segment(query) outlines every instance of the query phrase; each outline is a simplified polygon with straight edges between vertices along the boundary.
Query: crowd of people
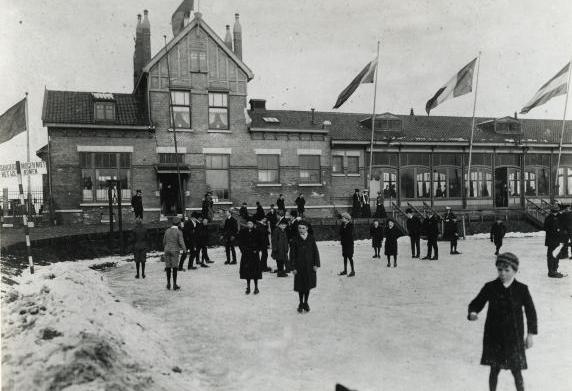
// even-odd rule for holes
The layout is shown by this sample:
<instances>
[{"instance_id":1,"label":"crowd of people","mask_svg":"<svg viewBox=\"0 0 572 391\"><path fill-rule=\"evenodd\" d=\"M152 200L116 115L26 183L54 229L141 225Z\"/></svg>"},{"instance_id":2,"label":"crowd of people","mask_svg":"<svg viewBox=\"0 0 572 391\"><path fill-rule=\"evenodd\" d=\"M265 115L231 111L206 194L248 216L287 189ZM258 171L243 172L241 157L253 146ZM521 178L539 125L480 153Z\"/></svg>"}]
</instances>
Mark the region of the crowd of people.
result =
<instances>
[{"instance_id":1,"label":"crowd of people","mask_svg":"<svg viewBox=\"0 0 572 391\"><path fill-rule=\"evenodd\" d=\"M237 213L234 209L226 209L224 222L220 228L220 243L224 244L227 265L238 264L236 246L240 249L239 278L246 281L245 294L260 294L259 282L264 274L272 271L268 264L268 256L276 260L276 277L294 276L293 287L298 294L299 301L297 312L310 312L308 301L311 290L317 286L317 271L320 266L320 256L312 227L300 212L300 205L286 217L283 195L267 211L257 202L255 211L251 216L245 202ZM489 389L496 390L500 370L505 369L512 371L517 391L524 390L522 370L527 368L525 349L532 347L533 335L537 333L537 320L534 304L527 286L515 279L519 264L518 257L511 253L499 253L506 231L503 221L498 218L491 227L490 238L495 247L497 278L485 284L479 293L468 305L467 320L472 321L478 320L478 314L488 302L487 319L485 325L481 364L490 366ZM163 239L165 269L168 289L178 290L177 273L185 270L185 260L188 260L186 270L193 270L199 267L208 268L211 261L208 254L209 241L208 214L193 212L186 218L173 217L171 227L165 231ZM427 240L427 255L421 259L438 260L438 245L439 225L443 222L443 239L450 242L450 254L457 255L458 236L457 217L448 207L444 217L429 209L422 215L408 208L406 228L410 238L412 258L420 258L420 242L423 237ZM557 258L569 249L572 236L572 212L569 207L564 210L554 208L545 223L549 274L557 272ZM398 238L403 234L392 218L374 219L369 231L374 259L380 258L383 245L388 267L397 267ZM355 277L354 248L354 228L351 215L345 211L340 217L339 237L343 261L343 268L339 276ZM133 249L137 273L136 278L145 278L145 262L148 239L146 230L139 215L132 235ZM526 315L527 332L524 331L524 315Z\"/></svg>"}]
</instances>

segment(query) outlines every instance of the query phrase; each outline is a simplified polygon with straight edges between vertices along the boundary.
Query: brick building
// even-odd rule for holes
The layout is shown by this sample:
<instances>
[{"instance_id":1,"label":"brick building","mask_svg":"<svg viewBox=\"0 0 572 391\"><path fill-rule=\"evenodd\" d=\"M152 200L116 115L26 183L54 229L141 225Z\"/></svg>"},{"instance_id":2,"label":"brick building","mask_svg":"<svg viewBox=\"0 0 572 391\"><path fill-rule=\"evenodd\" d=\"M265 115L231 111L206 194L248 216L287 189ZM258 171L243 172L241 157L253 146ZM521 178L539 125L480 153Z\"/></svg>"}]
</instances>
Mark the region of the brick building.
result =
<instances>
[{"instance_id":1,"label":"brick building","mask_svg":"<svg viewBox=\"0 0 572 391\"><path fill-rule=\"evenodd\" d=\"M200 209L204 193L212 191L218 208L258 201L267 206L283 193L289 206L300 192L306 196L309 215L332 215L334 208L347 208L353 188L367 188L372 115L300 111L268 110L263 99L248 99L247 84L255 75L242 60L242 31L237 13L232 35L228 25L224 40L213 31L198 12L166 46L151 57L149 16L146 10L136 29L133 92L129 94L45 90L42 120L48 131L49 143L37 153L48 165L49 189L60 221L97 222L106 214L108 179L120 181L122 202L128 204L134 189L142 189L146 220L154 220L168 213ZM469 191L465 192L468 148L471 118L457 117L432 117L384 113L376 116L372 190L385 194L387 208L392 202L475 208L523 208L527 198L572 198L572 125L567 123L558 185L556 189L556 161L561 121L480 118L477 122Z\"/></svg>"}]
</instances>

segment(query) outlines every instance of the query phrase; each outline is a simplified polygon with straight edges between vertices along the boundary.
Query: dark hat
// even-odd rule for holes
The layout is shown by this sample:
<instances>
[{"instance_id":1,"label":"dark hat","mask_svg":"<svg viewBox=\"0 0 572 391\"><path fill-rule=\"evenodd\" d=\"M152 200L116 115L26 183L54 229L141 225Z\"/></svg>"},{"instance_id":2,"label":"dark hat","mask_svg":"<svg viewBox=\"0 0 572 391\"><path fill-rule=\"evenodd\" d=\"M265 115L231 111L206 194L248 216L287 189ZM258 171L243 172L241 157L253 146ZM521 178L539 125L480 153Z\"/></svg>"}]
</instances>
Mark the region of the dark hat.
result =
<instances>
[{"instance_id":1,"label":"dark hat","mask_svg":"<svg viewBox=\"0 0 572 391\"><path fill-rule=\"evenodd\" d=\"M406 211L406 213L413 213L413 210L410 208L409 207Z\"/></svg>"},{"instance_id":2,"label":"dark hat","mask_svg":"<svg viewBox=\"0 0 572 391\"><path fill-rule=\"evenodd\" d=\"M358 190L356 187L355 192L359 192L359 188Z\"/></svg>"},{"instance_id":3,"label":"dark hat","mask_svg":"<svg viewBox=\"0 0 572 391\"><path fill-rule=\"evenodd\" d=\"M518 258L515 254L508 252L501 254L497 256L495 265L504 264L506 264L510 266L516 271L518 270L519 264L519 260Z\"/></svg>"}]
</instances>

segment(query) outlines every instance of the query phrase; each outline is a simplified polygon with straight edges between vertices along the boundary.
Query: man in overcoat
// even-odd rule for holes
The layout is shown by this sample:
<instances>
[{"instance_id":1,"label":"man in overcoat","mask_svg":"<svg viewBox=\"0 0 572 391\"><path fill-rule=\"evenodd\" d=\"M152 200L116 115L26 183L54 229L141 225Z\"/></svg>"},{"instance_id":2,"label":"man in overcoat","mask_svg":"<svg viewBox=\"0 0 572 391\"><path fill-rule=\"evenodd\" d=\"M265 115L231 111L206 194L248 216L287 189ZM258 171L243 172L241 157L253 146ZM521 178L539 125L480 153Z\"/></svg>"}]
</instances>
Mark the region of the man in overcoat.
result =
<instances>
[{"instance_id":1,"label":"man in overcoat","mask_svg":"<svg viewBox=\"0 0 572 391\"><path fill-rule=\"evenodd\" d=\"M554 250L558 247L561 241L561 230L558 217L559 215L559 208L555 205L551 210L551 214L545 218L544 229L546 233L545 240L545 245L547 248L547 259L548 277L553 278L562 278L564 274L558 273L559 261L558 257L553 254Z\"/></svg>"}]
</instances>

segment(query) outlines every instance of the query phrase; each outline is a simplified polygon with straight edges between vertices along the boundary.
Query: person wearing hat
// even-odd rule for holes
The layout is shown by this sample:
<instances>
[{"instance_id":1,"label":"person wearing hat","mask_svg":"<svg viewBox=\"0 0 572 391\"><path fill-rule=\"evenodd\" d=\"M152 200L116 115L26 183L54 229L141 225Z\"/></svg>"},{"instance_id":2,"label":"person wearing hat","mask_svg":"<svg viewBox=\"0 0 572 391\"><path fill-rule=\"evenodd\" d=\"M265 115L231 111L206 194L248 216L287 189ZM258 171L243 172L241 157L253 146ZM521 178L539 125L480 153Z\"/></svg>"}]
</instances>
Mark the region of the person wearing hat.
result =
<instances>
[{"instance_id":1,"label":"person wearing hat","mask_svg":"<svg viewBox=\"0 0 572 391\"><path fill-rule=\"evenodd\" d=\"M295 203L297 206L297 211L300 218L304 218L305 208L306 201L303 194L301 193L298 194L300 195L296 198Z\"/></svg>"},{"instance_id":2,"label":"person wearing hat","mask_svg":"<svg viewBox=\"0 0 572 391\"><path fill-rule=\"evenodd\" d=\"M280 193L278 198L276 201L276 205L279 212L281 211L283 216L284 215L286 214L285 202L284 195L281 193Z\"/></svg>"},{"instance_id":3,"label":"person wearing hat","mask_svg":"<svg viewBox=\"0 0 572 391\"><path fill-rule=\"evenodd\" d=\"M268 265L268 250L270 246L270 228L267 219L263 213L259 220L256 221L255 228L259 236L258 242L259 244L260 260L261 268L263 272L268 272L272 270Z\"/></svg>"},{"instance_id":4,"label":"person wearing hat","mask_svg":"<svg viewBox=\"0 0 572 391\"><path fill-rule=\"evenodd\" d=\"M547 259L548 277L553 278L561 278L565 276L558 272L559 262L558 257L553 254L554 250L560 245L561 239L561 228L559 222L559 209L557 205L551 207L551 214L546 217L544 223L544 229L546 233L545 240L545 245L547 248Z\"/></svg>"},{"instance_id":5,"label":"person wearing hat","mask_svg":"<svg viewBox=\"0 0 572 391\"><path fill-rule=\"evenodd\" d=\"M385 250L384 252L387 258L387 267L391 266L390 259L392 255L394 259L393 267L397 267L398 243L398 239L401 235L399 229L395 226L395 222L391 219L388 219L386 228L385 233Z\"/></svg>"},{"instance_id":6,"label":"person wearing hat","mask_svg":"<svg viewBox=\"0 0 572 391\"><path fill-rule=\"evenodd\" d=\"M425 232L427 236L427 255L421 259L428 260L438 260L438 247L437 240L439 232L439 218L433 210L429 210L430 217L425 219L424 224ZM434 251L434 255L432 258L432 249Z\"/></svg>"},{"instance_id":7,"label":"person wearing hat","mask_svg":"<svg viewBox=\"0 0 572 391\"><path fill-rule=\"evenodd\" d=\"M527 286L514 278L519 268L519 259L515 254L508 252L497 255L496 262L498 278L485 284L479 293L468 305L468 321L476 321L479 313L488 302L487 315L484 328L483 348L480 364L490 366L489 385L490 390L496 390L499 373L501 369L511 370L514 378L517 391L524 390L524 384L521 370L527 369L525 349L533 347L533 335L537 335L537 317L533 301ZM526 315L527 333L525 338L524 331L523 308Z\"/></svg>"},{"instance_id":8,"label":"person wearing hat","mask_svg":"<svg viewBox=\"0 0 572 391\"><path fill-rule=\"evenodd\" d=\"M375 216L376 218L385 219L387 216L384 205L384 198L381 191L378 191L376 201L376 209Z\"/></svg>"},{"instance_id":9,"label":"person wearing hat","mask_svg":"<svg viewBox=\"0 0 572 391\"><path fill-rule=\"evenodd\" d=\"M372 240L372 246L374 249L374 254L373 258L380 258L380 250L381 250L384 233L383 232L383 228L380 223L376 218L370 228L370 236Z\"/></svg>"},{"instance_id":10,"label":"person wearing hat","mask_svg":"<svg viewBox=\"0 0 572 391\"><path fill-rule=\"evenodd\" d=\"M456 216L452 211L450 207L446 207L446 213L444 217L444 226L443 239L450 241L450 254L461 254L457 251L458 237L459 237L457 220Z\"/></svg>"},{"instance_id":11,"label":"person wearing hat","mask_svg":"<svg viewBox=\"0 0 572 391\"><path fill-rule=\"evenodd\" d=\"M205 217L203 217L202 221L198 224L196 229L197 249L197 253L196 255L198 263L198 253L200 250L201 256L199 265L204 268L210 267L206 264L213 263L215 261L211 261L208 253L209 237L208 224L209 220Z\"/></svg>"},{"instance_id":12,"label":"person wearing hat","mask_svg":"<svg viewBox=\"0 0 572 391\"><path fill-rule=\"evenodd\" d=\"M342 248L342 253L344 264L344 270L338 274L341 276L346 274L349 278L355 276L354 261L353 262L354 247L353 224L351 221L351 217L349 213L345 212L341 214L340 236L340 240ZM349 260L351 271L348 275L347 271L347 264Z\"/></svg>"},{"instance_id":13,"label":"person wearing hat","mask_svg":"<svg viewBox=\"0 0 572 391\"><path fill-rule=\"evenodd\" d=\"M369 218L371 215L370 201L369 194L368 190L363 190L361 197L360 203L361 205L361 217Z\"/></svg>"},{"instance_id":14,"label":"person wearing hat","mask_svg":"<svg viewBox=\"0 0 572 391\"><path fill-rule=\"evenodd\" d=\"M230 209L227 209L225 213L226 217L224 222L222 240L224 244L225 248L226 259L225 264L235 264L237 263L235 247L235 241L239 231L238 224L237 220L233 217ZM231 259L231 253L232 255L232 262Z\"/></svg>"},{"instance_id":15,"label":"person wearing hat","mask_svg":"<svg viewBox=\"0 0 572 391\"><path fill-rule=\"evenodd\" d=\"M185 252L186 250L183 234L179 228L180 222L180 218L176 215L172 220L172 226L166 230L163 239L165 267L167 278L167 289L171 289L171 273L173 277L173 289L177 290L181 288L177 285L177 273L179 262L179 255L181 251Z\"/></svg>"},{"instance_id":16,"label":"person wearing hat","mask_svg":"<svg viewBox=\"0 0 572 391\"><path fill-rule=\"evenodd\" d=\"M320 257L318 248L315 240L312 235L308 232L308 227L304 221L301 221L298 226L298 233L290 245L290 262L294 276L294 291L298 292L299 300L298 313L311 311L308 302L310 290L317 286L317 270L320 265Z\"/></svg>"},{"instance_id":17,"label":"person wearing hat","mask_svg":"<svg viewBox=\"0 0 572 391\"><path fill-rule=\"evenodd\" d=\"M494 255L498 255L503 243L503 239L506 233L506 227L501 218L499 216L491 228L490 239L495 245L496 250Z\"/></svg>"},{"instance_id":18,"label":"person wearing hat","mask_svg":"<svg viewBox=\"0 0 572 391\"><path fill-rule=\"evenodd\" d=\"M131 200L131 205L133 209L136 220L138 218L143 219L143 210L142 195L142 191L139 189L137 189Z\"/></svg>"},{"instance_id":19,"label":"person wearing hat","mask_svg":"<svg viewBox=\"0 0 572 391\"><path fill-rule=\"evenodd\" d=\"M572 213L571 204L566 205L562 205L562 209L559 216L559 224L561 228L561 241L563 245L559 258L569 258L569 248L572 247ZM572 259L572 255L570 255L571 260Z\"/></svg>"},{"instance_id":20,"label":"person wearing hat","mask_svg":"<svg viewBox=\"0 0 572 391\"><path fill-rule=\"evenodd\" d=\"M240 279L243 279L247 281L247 288L245 292L247 294L251 293L250 284L251 280L254 280L254 285L255 287L254 294L259 294L258 284L258 280L262 278L262 271L259 256L259 250L260 246L259 241L259 234L255 228L253 220L249 218L246 224L246 227L242 228L239 233L239 247L241 251L241 258L239 270Z\"/></svg>"},{"instance_id":21,"label":"person wearing hat","mask_svg":"<svg viewBox=\"0 0 572 391\"><path fill-rule=\"evenodd\" d=\"M181 254L178 271L184 271L184 262L187 256L189 257L188 266L188 270L193 270L197 268L192 263L199 264L200 247L197 246L198 241L197 238L197 229L199 225L200 214L197 212L192 212L190 218L184 221L183 230L183 235L186 247L186 251Z\"/></svg>"},{"instance_id":22,"label":"person wearing hat","mask_svg":"<svg viewBox=\"0 0 572 391\"><path fill-rule=\"evenodd\" d=\"M356 188L352 197L352 212L351 217L354 218L359 218L361 215L361 203L360 190Z\"/></svg>"},{"instance_id":23,"label":"person wearing hat","mask_svg":"<svg viewBox=\"0 0 572 391\"><path fill-rule=\"evenodd\" d=\"M285 266L288 260L289 243L288 238L286 231L286 228L288 224L285 218L281 218L277 223L278 227L272 234L272 246L271 257L276 260L277 268L277 277L287 277L288 275L285 270Z\"/></svg>"},{"instance_id":24,"label":"person wearing hat","mask_svg":"<svg viewBox=\"0 0 572 391\"><path fill-rule=\"evenodd\" d=\"M420 218L416 215L413 214L413 210L409 207L406 211L407 217L407 223L406 223L408 234L410 238L411 250L412 258L420 258L420 240L422 224Z\"/></svg>"}]
</instances>

